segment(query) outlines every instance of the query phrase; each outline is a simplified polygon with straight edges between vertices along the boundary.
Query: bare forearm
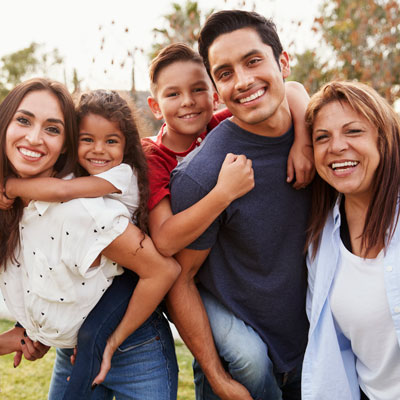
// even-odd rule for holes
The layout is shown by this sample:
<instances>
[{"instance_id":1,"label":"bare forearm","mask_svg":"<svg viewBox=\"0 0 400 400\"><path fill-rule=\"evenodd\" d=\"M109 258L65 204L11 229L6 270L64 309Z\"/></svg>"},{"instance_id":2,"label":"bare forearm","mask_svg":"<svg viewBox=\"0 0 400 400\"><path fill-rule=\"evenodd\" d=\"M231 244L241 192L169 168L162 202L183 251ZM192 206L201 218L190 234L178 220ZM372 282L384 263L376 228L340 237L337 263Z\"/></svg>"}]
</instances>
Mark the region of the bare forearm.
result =
<instances>
[{"instance_id":1,"label":"bare forearm","mask_svg":"<svg viewBox=\"0 0 400 400\"><path fill-rule=\"evenodd\" d=\"M68 201L76 198L85 197L100 197L117 191L115 187L107 181L97 177L90 176L86 177L82 177L69 180L64 180L51 177L46 177L25 179L17 178L10 178L6 184L6 193L9 198L13 198L20 197L28 199L32 199L42 201L53 202Z\"/></svg>"},{"instance_id":2,"label":"bare forearm","mask_svg":"<svg viewBox=\"0 0 400 400\"><path fill-rule=\"evenodd\" d=\"M15 352L16 351L21 350L21 345L20 341L22 337L22 335L20 331L19 330L23 328L12 328L12 329L1 334L0 335L0 355L3 355Z\"/></svg>"},{"instance_id":3,"label":"bare forearm","mask_svg":"<svg viewBox=\"0 0 400 400\"><path fill-rule=\"evenodd\" d=\"M187 209L166 219L162 224L151 232L152 238L160 253L166 256L173 255L187 246L198 238L226 208L230 203L226 194L222 193L217 186L202 199Z\"/></svg>"}]
</instances>

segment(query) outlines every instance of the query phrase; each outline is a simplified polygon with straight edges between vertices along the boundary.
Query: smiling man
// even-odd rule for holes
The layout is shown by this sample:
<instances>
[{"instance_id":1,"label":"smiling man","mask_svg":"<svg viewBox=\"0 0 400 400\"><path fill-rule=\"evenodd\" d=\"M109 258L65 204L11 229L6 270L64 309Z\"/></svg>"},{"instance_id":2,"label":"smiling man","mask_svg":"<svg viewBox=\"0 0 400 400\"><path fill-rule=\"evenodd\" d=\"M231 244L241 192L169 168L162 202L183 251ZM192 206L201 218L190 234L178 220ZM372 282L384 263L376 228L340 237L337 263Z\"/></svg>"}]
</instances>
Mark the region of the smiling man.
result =
<instances>
[{"instance_id":1,"label":"smiling man","mask_svg":"<svg viewBox=\"0 0 400 400\"><path fill-rule=\"evenodd\" d=\"M296 191L286 180L286 162L294 137L291 115L285 93L284 80L290 73L288 54L283 50L273 23L258 14L236 10L216 12L207 21L200 34L199 51L221 99L233 114L232 118L223 122L211 132L198 151L194 152L174 171L171 190L171 199L174 212L182 211L201 199L216 183L220 167L227 152L244 155L252 160L255 177L255 188L243 197L233 202L201 237L176 256L182 267L182 273L169 295L168 304L171 315L181 335L196 358L194 367L197 399L300 399L300 384L301 366L307 338L308 324L305 311L306 278L303 252L309 204L308 190Z\"/></svg>"}]
</instances>

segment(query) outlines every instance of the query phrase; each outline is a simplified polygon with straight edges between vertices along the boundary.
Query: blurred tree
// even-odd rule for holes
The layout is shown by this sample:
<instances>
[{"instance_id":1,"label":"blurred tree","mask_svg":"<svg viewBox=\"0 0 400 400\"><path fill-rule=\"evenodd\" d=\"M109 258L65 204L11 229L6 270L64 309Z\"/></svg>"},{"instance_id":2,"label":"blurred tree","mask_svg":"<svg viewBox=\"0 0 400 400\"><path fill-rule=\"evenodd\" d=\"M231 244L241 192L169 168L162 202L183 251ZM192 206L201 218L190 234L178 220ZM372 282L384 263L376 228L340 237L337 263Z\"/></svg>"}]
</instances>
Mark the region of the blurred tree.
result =
<instances>
[{"instance_id":1,"label":"blurred tree","mask_svg":"<svg viewBox=\"0 0 400 400\"><path fill-rule=\"evenodd\" d=\"M321 9L321 16L315 19L313 29L316 34L320 34L323 41L327 48L326 62L314 51L308 51L296 57L296 63L292 70L292 79L302 81L311 94L324 83L332 79L353 79L367 83L372 86L392 104L400 93L400 8L398 0L324 0Z\"/></svg>"},{"instance_id":2,"label":"blurred tree","mask_svg":"<svg viewBox=\"0 0 400 400\"><path fill-rule=\"evenodd\" d=\"M81 91L81 87L82 79L79 79L77 70L75 67L73 70L73 77L72 79L73 89L72 93L80 93Z\"/></svg>"},{"instance_id":3,"label":"blurred tree","mask_svg":"<svg viewBox=\"0 0 400 400\"><path fill-rule=\"evenodd\" d=\"M57 49L47 52L42 51L42 45L34 42L26 48L4 56L0 60L0 102L6 96L10 89L23 80L28 78L34 74L46 76L50 68L56 65L62 64L63 60Z\"/></svg>"},{"instance_id":4,"label":"blurred tree","mask_svg":"<svg viewBox=\"0 0 400 400\"><path fill-rule=\"evenodd\" d=\"M202 25L205 20L214 10L202 11L199 9L197 1L186 0L186 2L182 6L178 3L172 3L173 11L169 14L164 15L163 18L167 26L166 28L155 28L152 30L155 42L152 47L149 57L151 59L164 47L169 44L177 42L184 42L193 47L197 47L197 39Z\"/></svg>"}]
</instances>

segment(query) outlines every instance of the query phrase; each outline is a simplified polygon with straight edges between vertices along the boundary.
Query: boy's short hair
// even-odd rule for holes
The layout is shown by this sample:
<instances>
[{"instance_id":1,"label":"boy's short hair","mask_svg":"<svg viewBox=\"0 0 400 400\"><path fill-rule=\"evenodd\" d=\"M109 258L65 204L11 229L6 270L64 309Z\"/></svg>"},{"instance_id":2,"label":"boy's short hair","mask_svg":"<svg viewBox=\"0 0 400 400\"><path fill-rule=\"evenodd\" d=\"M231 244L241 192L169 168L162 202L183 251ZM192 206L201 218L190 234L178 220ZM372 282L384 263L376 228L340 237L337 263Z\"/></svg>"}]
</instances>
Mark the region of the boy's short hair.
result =
<instances>
[{"instance_id":1,"label":"boy's short hair","mask_svg":"<svg viewBox=\"0 0 400 400\"><path fill-rule=\"evenodd\" d=\"M156 97L157 87L157 82L158 76L161 70L170 65L176 62L183 61L189 61L194 62L199 64L203 64L203 61L200 55L189 46L187 44L178 42L171 44L163 48L151 62L149 70L149 74L152 94Z\"/></svg>"},{"instance_id":2,"label":"boy's short hair","mask_svg":"<svg viewBox=\"0 0 400 400\"><path fill-rule=\"evenodd\" d=\"M279 67L279 57L283 50L283 48L276 30L276 26L271 19L267 19L255 12L250 12L239 10L224 10L212 14L207 20L200 33L198 41L199 47L199 52L202 57L208 73L211 78L208 54L209 48L216 39L221 35L245 28L252 28L258 33L263 43L271 47L275 58Z\"/></svg>"}]
</instances>

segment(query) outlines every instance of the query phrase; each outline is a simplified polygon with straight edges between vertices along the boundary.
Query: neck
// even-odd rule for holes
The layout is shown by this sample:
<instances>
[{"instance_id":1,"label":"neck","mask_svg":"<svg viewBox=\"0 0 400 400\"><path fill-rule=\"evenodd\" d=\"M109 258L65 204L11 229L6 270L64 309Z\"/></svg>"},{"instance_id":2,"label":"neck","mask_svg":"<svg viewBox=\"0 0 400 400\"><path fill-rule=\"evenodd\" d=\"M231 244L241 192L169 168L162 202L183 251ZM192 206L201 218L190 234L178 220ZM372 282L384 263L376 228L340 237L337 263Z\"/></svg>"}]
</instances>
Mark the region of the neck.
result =
<instances>
[{"instance_id":1,"label":"neck","mask_svg":"<svg viewBox=\"0 0 400 400\"><path fill-rule=\"evenodd\" d=\"M166 126L161 140L162 144L171 150L175 152L179 152L180 153L186 151L192 144L194 140L196 140L199 134L188 134L190 135L182 134L174 134L168 131L168 127Z\"/></svg>"},{"instance_id":2,"label":"neck","mask_svg":"<svg viewBox=\"0 0 400 400\"><path fill-rule=\"evenodd\" d=\"M366 196L353 196L345 195L345 209L351 241L352 248L353 253L361 257L372 258L376 258L383 247L383 243L377 245L366 253L364 248L361 246L362 238L362 234L365 226L366 216L370 202L370 198Z\"/></svg>"}]
</instances>

